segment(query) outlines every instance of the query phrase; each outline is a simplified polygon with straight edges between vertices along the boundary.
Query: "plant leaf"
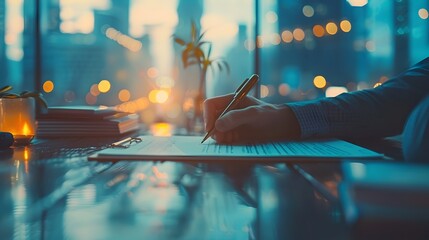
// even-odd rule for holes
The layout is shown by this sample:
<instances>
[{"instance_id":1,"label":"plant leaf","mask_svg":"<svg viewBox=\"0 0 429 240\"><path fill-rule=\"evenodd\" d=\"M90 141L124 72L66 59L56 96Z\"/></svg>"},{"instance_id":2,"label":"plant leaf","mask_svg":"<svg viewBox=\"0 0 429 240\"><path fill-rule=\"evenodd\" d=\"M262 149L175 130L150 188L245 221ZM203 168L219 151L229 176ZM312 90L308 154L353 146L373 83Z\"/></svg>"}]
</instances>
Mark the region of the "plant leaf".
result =
<instances>
[{"instance_id":1,"label":"plant leaf","mask_svg":"<svg viewBox=\"0 0 429 240\"><path fill-rule=\"evenodd\" d=\"M174 40L176 43L182 46L185 46L186 44L186 43L183 39L175 37Z\"/></svg>"},{"instance_id":2,"label":"plant leaf","mask_svg":"<svg viewBox=\"0 0 429 240\"><path fill-rule=\"evenodd\" d=\"M194 21L192 21L191 26L191 41L194 42L196 41L197 29L196 25Z\"/></svg>"},{"instance_id":3,"label":"plant leaf","mask_svg":"<svg viewBox=\"0 0 429 240\"><path fill-rule=\"evenodd\" d=\"M0 89L0 93L6 92L11 90L13 88L10 86L5 86Z\"/></svg>"}]
</instances>

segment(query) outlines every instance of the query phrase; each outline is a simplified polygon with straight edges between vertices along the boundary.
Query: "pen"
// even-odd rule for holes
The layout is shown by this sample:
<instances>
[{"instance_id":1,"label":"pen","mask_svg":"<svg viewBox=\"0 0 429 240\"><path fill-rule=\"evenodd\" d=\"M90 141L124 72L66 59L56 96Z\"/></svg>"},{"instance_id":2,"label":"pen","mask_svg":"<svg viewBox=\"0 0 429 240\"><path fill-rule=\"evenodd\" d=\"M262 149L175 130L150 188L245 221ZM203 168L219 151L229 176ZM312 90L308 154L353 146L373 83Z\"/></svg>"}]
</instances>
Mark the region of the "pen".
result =
<instances>
[{"instance_id":1,"label":"pen","mask_svg":"<svg viewBox=\"0 0 429 240\"><path fill-rule=\"evenodd\" d=\"M220 118L237 105L250 91L259 79L259 75L253 74L250 78L246 78L240 86L236 89L234 97L224 110L219 116L216 120ZM215 128L214 123L213 125L206 134L201 142L202 143L208 139L213 133Z\"/></svg>"}]
</instances>

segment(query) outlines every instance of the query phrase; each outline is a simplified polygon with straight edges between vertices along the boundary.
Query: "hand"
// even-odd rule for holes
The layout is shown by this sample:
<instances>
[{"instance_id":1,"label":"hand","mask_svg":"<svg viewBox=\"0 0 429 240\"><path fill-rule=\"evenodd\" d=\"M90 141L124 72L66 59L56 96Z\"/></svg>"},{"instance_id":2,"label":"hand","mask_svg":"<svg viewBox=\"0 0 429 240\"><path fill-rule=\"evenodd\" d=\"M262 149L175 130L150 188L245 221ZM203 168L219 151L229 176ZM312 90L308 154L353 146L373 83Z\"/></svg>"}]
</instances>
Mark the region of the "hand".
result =
<instances>
[{"instance_id":1,"label":"hand","mask_svg":"<svg viewBox=\"0 0 429 240\"><path fill-rule=\"evenodd\" d=\"M212 137L219 143L226 143L230 144L235 143L262 142L292 139L297 139L300 135L300 129L299 124L292 110L286 104L278 105L270 104L249 96L245 97L236 108L230 111L216 121L217 118L232 99L234 94L227 95L208 99L204 102L204 115L206 132L214 125L215 131Z\"/></svg>"}]
</instances>

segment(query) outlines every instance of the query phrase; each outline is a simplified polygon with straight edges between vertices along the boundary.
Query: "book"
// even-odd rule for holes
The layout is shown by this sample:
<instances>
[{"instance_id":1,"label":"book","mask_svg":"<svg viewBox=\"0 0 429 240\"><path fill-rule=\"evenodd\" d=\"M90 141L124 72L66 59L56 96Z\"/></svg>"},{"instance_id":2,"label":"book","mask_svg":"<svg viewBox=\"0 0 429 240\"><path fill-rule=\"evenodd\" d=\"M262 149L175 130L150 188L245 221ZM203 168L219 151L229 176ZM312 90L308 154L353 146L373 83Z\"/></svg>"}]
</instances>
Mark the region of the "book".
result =
<instances>
[{"instance_id":1,"label":"book","mask_svg":"<svg viewBox=\"0 0 429 240\"><path fill-rule=\"evenodd\" d=\"M112 115L121 113L114 108L115 107L99 106L72 105L74 106L56 106L48 107L47 112L48 113L42 114L41 118L48 118L52 119L63 118L101 118Z\"/></svg>"},{"instance_id":2,"label":"book","mask_svg":"<svg viewBox=\"0 0 429 240\"><path fill-rule=\"evenodd\" d=\"M136 114L131 114L122 112L118 112L112 109L107 109L95 107L79 106L72 107L66 107L52 108L48 113L43 115L38 119L36 135L38 137L64 137L68 136L72 137L83 136L115 136L134 131L139 129L139 116Z\"/></svg>"}]
</instances>

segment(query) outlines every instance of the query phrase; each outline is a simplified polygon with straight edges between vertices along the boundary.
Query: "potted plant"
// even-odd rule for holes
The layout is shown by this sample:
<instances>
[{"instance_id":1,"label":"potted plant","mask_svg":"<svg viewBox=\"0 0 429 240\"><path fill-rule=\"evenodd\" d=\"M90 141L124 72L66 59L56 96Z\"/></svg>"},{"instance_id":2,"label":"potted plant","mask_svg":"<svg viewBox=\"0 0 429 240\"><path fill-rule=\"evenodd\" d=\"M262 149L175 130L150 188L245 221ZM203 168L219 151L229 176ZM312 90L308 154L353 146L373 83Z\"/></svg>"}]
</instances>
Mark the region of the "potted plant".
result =
<instances>
[{"instance_id":1,"label":"potted plant","mask_svg":"<svg viewBox=\"0 0 429 240\"><path fill-rule=\"evenodd\" d=\"M0 131L9 132L13 134L16 142L21 143L29 143L35 134L35 115L36 103L42 107L47 109L47 103L39 92L24 91L18 94L16 93L11 93L12 87L10 86L5 86L0 89Z\"/></svg>"},{"instance_id":2,"label":"potted plant","mask_svg":"<svg viewBox=\"0 0 429 240\"><path fill-rule=\"evenodd\" d=\"M186 69L190 66L196 65L199 70L199 82L197 94L194 99L194 112L192 121L195 125L199 120L202 124L203 103L206 97L206 79L208 70L211 69L213 74L217 71L215 70L221 71L226 70L229 75L230 68L228 64L223 58L211 58L212 47L212 43L203 40L205 32L200 33L200 29L198 29L194 21L191 24L190 40L187 42L182 38L175 35L173 36L175 43L179 44L182 48L181 55L181 60L184 67ZM202 132L205 129L201 129Z\"/></svg>"}]
</instances>

